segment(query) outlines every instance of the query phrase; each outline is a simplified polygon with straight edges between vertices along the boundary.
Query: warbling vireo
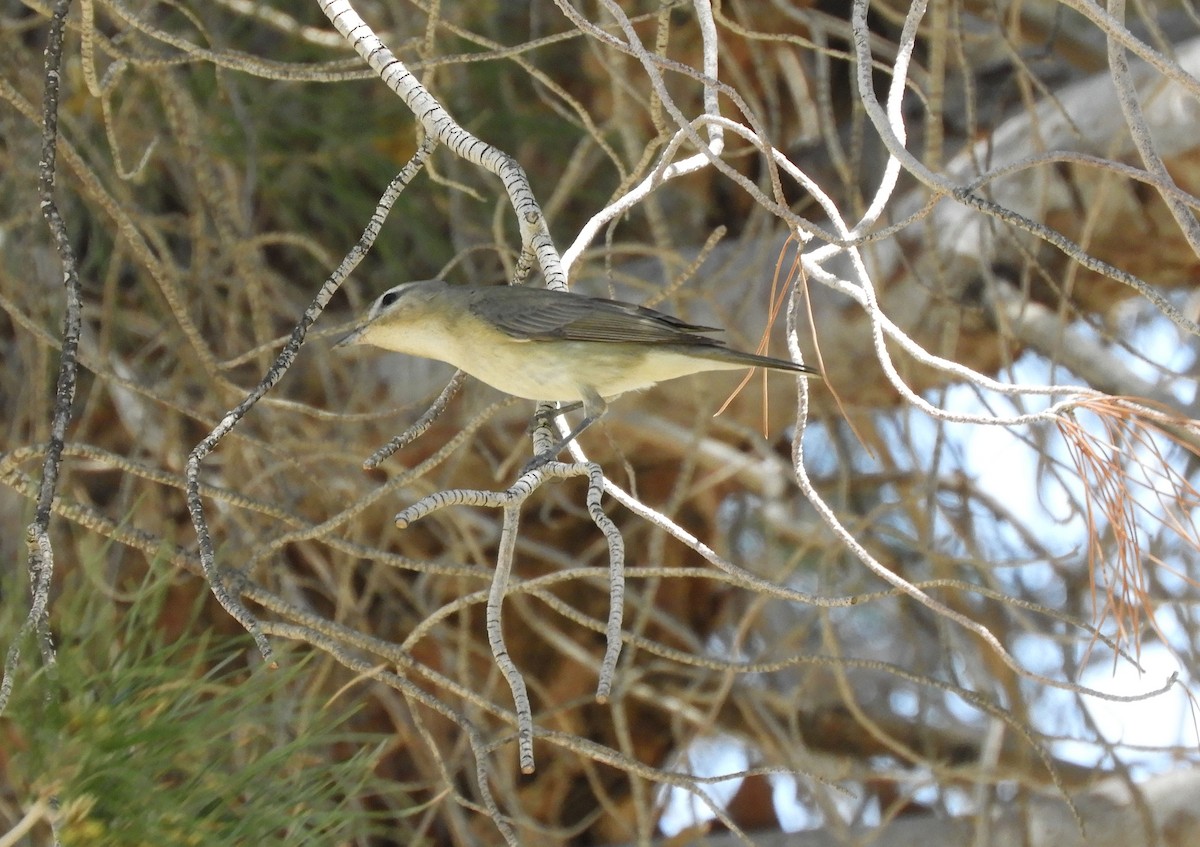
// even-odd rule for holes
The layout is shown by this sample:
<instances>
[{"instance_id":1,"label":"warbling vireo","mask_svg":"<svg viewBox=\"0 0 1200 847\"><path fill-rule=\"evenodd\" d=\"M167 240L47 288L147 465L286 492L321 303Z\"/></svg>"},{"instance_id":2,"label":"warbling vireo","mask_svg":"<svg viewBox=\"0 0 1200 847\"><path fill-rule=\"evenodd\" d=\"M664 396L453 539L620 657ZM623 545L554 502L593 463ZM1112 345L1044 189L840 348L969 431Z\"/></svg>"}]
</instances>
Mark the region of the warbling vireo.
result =
<instances>
[{"instance_id":1,"label":"warbling vireo","mask_svg":"<svg viewBox=\"0 0 1200 847\"><path fill-rule=\"evenodd\" d=\"M634 304L533 287L452 285L440 279L399 284L385 292L372 305L362 323L336 346L365 344L449 363L504 393L533 400L575 402L557 413L583 405L584 417L568 436L533 460L532 467L551 459L606 411L608 399L670 379L702 372L757 367L813 376L815 370L789 361L733 350L721 340L702 334L721 331L717 328L690 324L669 315Z\"/></svg>"}]
</instances>

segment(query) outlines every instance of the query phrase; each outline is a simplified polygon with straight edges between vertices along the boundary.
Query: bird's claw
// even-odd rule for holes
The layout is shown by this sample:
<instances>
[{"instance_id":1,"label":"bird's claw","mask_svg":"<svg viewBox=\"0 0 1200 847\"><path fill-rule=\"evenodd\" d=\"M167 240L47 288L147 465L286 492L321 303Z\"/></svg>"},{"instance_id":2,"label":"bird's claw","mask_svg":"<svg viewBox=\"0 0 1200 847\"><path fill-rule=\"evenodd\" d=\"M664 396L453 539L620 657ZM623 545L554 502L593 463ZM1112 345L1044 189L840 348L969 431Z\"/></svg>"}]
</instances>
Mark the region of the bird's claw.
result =
<instances>
[{"instance_id":1,"label":"bird's claw","mask_svg":"<svg viewBox=\"0 0 1200 847\"><path fill-rule=\"evenodd\" d=\"M540 409L535 411L531 418L526 431L528 434L543 426L549 426L557 415L557 410L551 409L544 411Z\"/></svg>"},{"instance_id":2,"label":"bird's claw","mask_svg":"<svg viewBox=\"0 0 1200 847\"><path fill-rule=\"evenodd\" d=\"M539 426L548 425L555 419L567 413L582 407L582 404L578 402L557 406L559 407L549 406L544 407L540 405L536 408L533 414L529 430L531 432Z\"/></svg>"}]
</instances>

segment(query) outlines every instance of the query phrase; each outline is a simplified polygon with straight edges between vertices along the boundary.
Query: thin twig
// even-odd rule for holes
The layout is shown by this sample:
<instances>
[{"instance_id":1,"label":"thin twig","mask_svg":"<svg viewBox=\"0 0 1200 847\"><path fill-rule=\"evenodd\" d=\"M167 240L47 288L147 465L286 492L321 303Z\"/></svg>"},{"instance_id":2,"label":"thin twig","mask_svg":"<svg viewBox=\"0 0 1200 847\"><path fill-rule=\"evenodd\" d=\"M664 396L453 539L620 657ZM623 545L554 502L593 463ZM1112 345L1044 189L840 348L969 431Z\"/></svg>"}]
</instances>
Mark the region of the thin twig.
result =
<instances>
[{"instance_id":1,"label":"thin twig","mask_svg":"<svg viewBox=\"0 0 1200 847\"><path fill-rule=\"evenodd\" d=\"M0 714L5 710L13 689L14 675L20 664L20 645L30 632L36 632L43 663L52 670L57 663L48 617L49 593L54 567L53 550L49 535L49 525L60 474L66 431L73 410L77 380L77 352L82 323L82 293L75 256L67 229L54 197L58 136L58 115L64 35L70 0L56 0L47 37L44 72L42 152L39 164L38 191L39 202L62 266L65 299L60 360L53 413L33 521L27 529L28 565L30 580L31 606L25 621L6 655L3 680L0 684Z\"/></svg>"},{"instance_id":2,"label":"thin twig","mask_svg":"<svg viewBox=\"0 0 1200 847\"><path fill-rule=\"evenodd\" d=\"M602 510L601 502L606 482L599 464L550 462L522 475L506 491L488 491L476 489L457 489L435 492L396 514L395 524L401 530L436 511L455 505L478 506L502 509L503 526L498 547L497 563L486 607L486 630L493 657L510 687L518 716L518 747L520 766L523 772L532 773L535 767L532 747L533 725L526 685L504 643L501 616L502 600L508 589L519 525L520 507L546 479L564 479L585 475L589 479L587 498L589 515L605 537L609 552L609 586L610 608L606 629L606 651L598 672L597 700L604 703L609 697L621 648L624 599L624 542L617 527Z\"/></svg>"},{"instance_id":3,"label":"thin twig","mask_svg":"<svg viewBox=\"0 0 1200 847\"><path fill-rule=\"evenodd\" d=\"M360 239L321 287L273 364L261 381L189 454L186 466L187 496L188 510L197 534L201 561L212 592L225 609L252 635L261 654L268 665L273 663L271 648L258 622L235 593L230 592L216 563L215 552L204 512L199 474L202 462L239 423L248 411L280 381L294 362L311 326L318 318L334 294L371 247L395 201L419 171L437 143L427 137L383 193Z\"/></svg>"}]
</instances>

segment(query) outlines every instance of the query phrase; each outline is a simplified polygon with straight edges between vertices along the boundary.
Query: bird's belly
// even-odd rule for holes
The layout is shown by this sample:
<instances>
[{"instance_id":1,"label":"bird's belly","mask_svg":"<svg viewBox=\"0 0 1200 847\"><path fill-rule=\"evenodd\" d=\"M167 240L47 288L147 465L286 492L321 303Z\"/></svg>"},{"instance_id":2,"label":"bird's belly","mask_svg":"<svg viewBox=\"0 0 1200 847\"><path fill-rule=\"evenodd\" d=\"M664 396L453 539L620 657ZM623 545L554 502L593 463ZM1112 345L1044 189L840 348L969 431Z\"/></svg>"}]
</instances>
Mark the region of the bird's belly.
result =
<instances>
[{"instance_id":1,"label":"bird's belly","mask_svg":"<svg viewBox=\"0 0 1200 847\"><path fill-rule=\"evenodd\" d=\"M458 365L473 376L503 392L528 399L559 401L575 401L584 399L581 387L588 387L608 399L623 393L647 388L659 382L700 371L732 367L723 363L709 362L666 349L614 343L580 342L517 342L520 348L511 359L498 350L496 355L471 361L468 366Z\"/></svg>"}]
</instances>

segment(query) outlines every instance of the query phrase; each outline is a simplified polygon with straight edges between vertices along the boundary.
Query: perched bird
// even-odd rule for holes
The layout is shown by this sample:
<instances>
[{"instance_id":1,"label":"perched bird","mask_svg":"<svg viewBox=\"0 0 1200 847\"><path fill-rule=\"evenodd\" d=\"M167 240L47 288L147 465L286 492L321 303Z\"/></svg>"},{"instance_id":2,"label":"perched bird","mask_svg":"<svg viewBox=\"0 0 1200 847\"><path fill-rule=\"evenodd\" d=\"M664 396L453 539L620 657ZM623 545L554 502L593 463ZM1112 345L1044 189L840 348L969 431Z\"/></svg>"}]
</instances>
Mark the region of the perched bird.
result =
<instances>
[{"instance_id":1,"label":"perched bird","mask_svg":"<svg viewBox=\"0 0 1200 847\"><path fill-rule=\"evenodd\" d=\"M582 406L585 416L570 434L531 462L534 467L554 458L572 440L604 414L608 400L626 392L644 389L666 380L702 372L757 367L814 376L815 370L789 361L733 350L718 339L705 335L721 329L690 324L669 315L634 304L535 287L453 285L441 280L402 283L386 291L372 304L364 320L337 347L364 344L449 363L504 393L534 400L573 402L556 414Z\"/></svg>"}]
</instances>

